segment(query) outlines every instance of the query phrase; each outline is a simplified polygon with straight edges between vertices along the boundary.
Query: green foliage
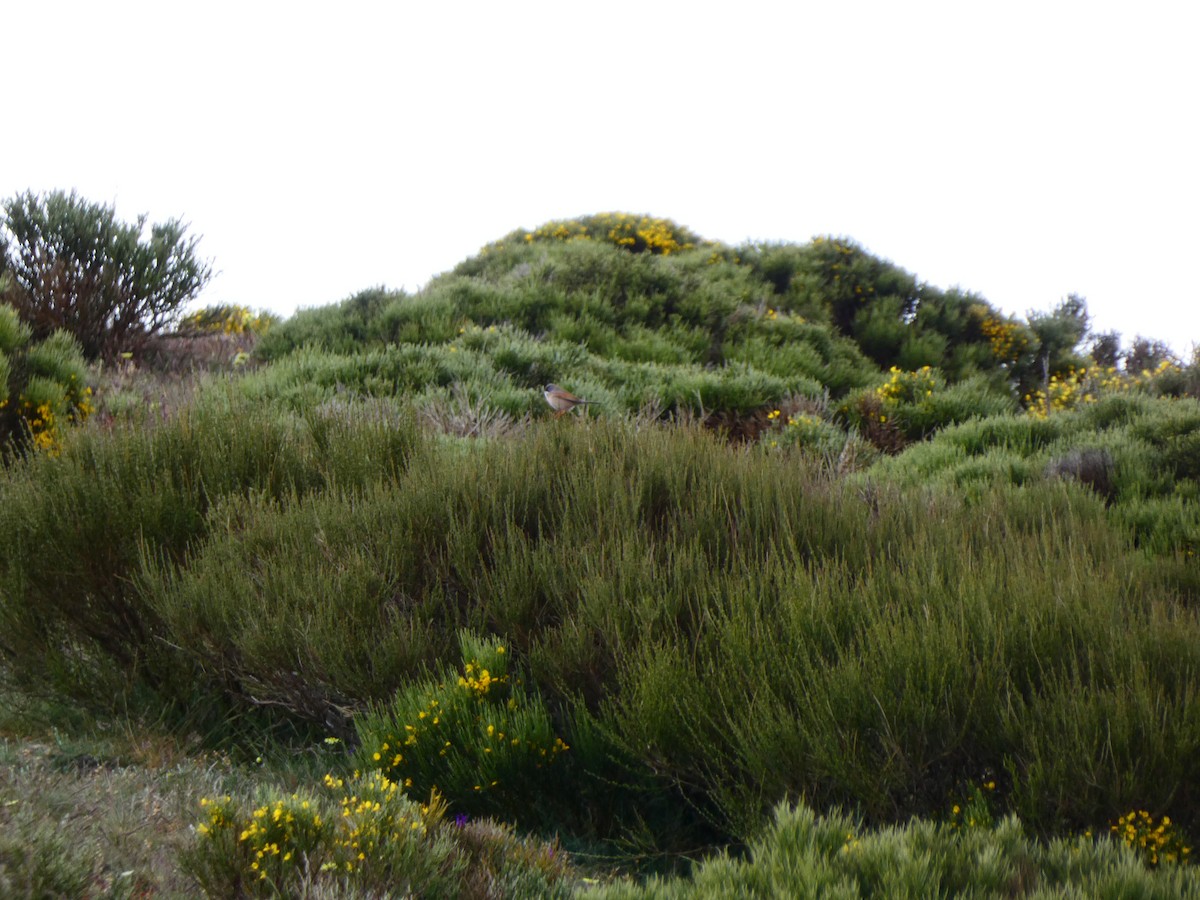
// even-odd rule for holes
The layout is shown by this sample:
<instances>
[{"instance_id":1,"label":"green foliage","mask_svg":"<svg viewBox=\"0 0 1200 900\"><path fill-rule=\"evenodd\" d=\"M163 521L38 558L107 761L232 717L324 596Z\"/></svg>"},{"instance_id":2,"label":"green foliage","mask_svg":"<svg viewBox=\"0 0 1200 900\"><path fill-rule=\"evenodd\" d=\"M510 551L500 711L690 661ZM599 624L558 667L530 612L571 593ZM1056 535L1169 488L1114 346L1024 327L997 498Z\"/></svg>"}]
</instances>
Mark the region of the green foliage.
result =
<instances>
[{"instance_id":1,"label":"green foliage","mask_svg":"<svg viewBox=\"0 0 1200 900\"><path fill-rule=\"evenodd\" d=\"M568 788L561 777L555 778L555 759L569 748L556 734L545 704L523 687L523 680L510 664L511 653L497 638L483 640L465 631L460 638L463 664L459 672L446 672L440 680L411 683L391 700L355 722L361 749L358 756L362 770L376 769L421 796L437 791L456 808L472 813L497 813L528 825L536 821L538 804Z\"/></svg>"},{"instance_id":2,"label":"green foliage","mask_svg":"<svg viewBox=\"0 0 1200 900\"><path fill-rule=\"evenodd\" d=\"M20 320L19 314L14 308L6 304L0 304L0 353L10 355L25 347L32 335L32 330Z\"/></svg>"},{"instance_id":3,"label":"green foliage","mask_svg":"<svg viewBox=\"0 0 1200 900\"><path fill-rule=\"evenodd\" d=\"M841 812L819 815L805 805L778 807L773 823L751 845L744 859L723 855L700 863L691 878L653 879L642 885L625 882L589 890L581 896L597 898L625 898L826 897L897 897L966 896L988 898L1028 897L1032 898L1071 897L1172 898L1192 895L1200 889L1200 879L1193 870L1176 866L1156 871L1144 870L1131 852L1111 842L1083 836L1042 843L1027 839L1017 818L1008 818L993 827L961 830L924 821L878 830L864 830L860 821Z\"/></svg>"},{"instance_id":4,"label":"green foliage","mask_svg":"<svg viewBox=\"0 0 1200 900\"><path fill-rule=\"evenodd\" d=\"M262 336L255 349L256 355L265 360L275 360L296 349L303 347L317 347L339 353L346 353L393 340L377 324L384 310L393 303L403 301L406 296L401 292L391 292L379 287L359 292L338 304L300 310Z\"/></svg>"},{"instance_id":5,"label":"green foliage","mask_svg":"<svg viewBox=\"0 0 1200 900\"><path fill-rule=\"evenodd\" d=\"M60 452L66 426L85 421L93 410L90 387L86 385L88 373L78 346L74 339L64 331L54 332L42 341L31 341L32 330L21 322L14 308L0 304L0 460L32 450L53 454Z\"/></svg>"},{"instance_id":6,"label":"green foliage","mask_svg":"<svg viewBox=\"0 0 1200 900\"><path fill-rule=\"evenodd\" d=\"M1009 394L996 391L990 383L979 375L948 386L941 371L924 366L910 373L893 366L887 381L871 390L861 389L850 394L838 407L839 416L883 451L896 452L911 442L920 441L942 428L973 419L1003 415L1014 411L1017 406Z\"/></svg>"},{"instance_id":7,"label":"green foliage","mask_svg":"<svg viewBox=\"0 0 1200 900\"><path fill-rule=\"evenodd\" d=\"M400 415L387 416L357 407L327 407L301 416L258 408L216 389L174 420L149 430L136 424L106 433L82 431L56 459L41 455L0 473L0 532L6 536L0 559L0 652L24 680L102 702L136 673L150 688L191 693L195 677L190 664L151 672L151 663L162 658L159 615L146 606L133 580L145 564L179 562L212 527L237 528L229 504L237 499L266 503L321 490L361 490L365 485L390 481L404 468L417 440L414 424Z\"/></svg>"},{"instance_id":8,"label":"green foliage","mask_svg":"<svg viewBox=\"0 0 1200 900\"><path fill-rule=\"evenodd\" d=\"M1130 532L1137 544L1156 554L1191 553L1200 545L1200 515L1195 502L1200 496L1200 471L1195 464L1196 429L1200 427L1200 408L1196 401L1154 398L1138 393L1113 393L1043 418L1031 416L994 416L948 428L878 467L875 476L907 486L932 482L960 486L971 483L1040 485L1052 478L1066 477L1092 487L1110 503L1107 515L1115 525ZM1080 472L1069 456L1082 451L1102 453L1110 460L1101 476Z\"/></svg>"},{"instance_id":9,"label":"green foliage","mask_svg":"<svg viewBox=\"0 0 1200 900\"><path fill-rule=\"evenodd\" d=\"M1086 360L1078 348L1089 333L1090 320L1085 299L1076 295L1070 295L1048 313L1031 311L1028 316L1028 325L1022 338L1016 346L1020 348L1011 366L1011 372L1020 395L1025 396L1046 385L1052 377L1086 367Z\"/></svg>"},{"instance_id":10,"label":"green foliage","mask_svg":"<svg viewBox=\"0 0 1200 900\"><path fill-rule=\"evenodd\" d=\"M211 277L211 265L195 257L196 238L186 238L186 227L178 219L151 226L149 238L143 238L147 218L143 215L132 225L117 221L113 207L90 203L74 194L57 191L41 196L28 191L3 202L0 229L9 283L0 299L11 303L32 327L36 337L45 337L62 328L76 339L86 357L113 359L123 352L137 353L149 337L175 319L182 306L197 295Z\"/></svg>"},{"instance_id":11,"label":"green foliage","mask_svg":"<svg viewBox=\"0 0 1200 900\"><path fill-rule=\"evenodd\" d=\"M147 458L131 434L112 442L115 453L75 443L58 459L14 472L4 487L3 530L16 538L3 557L4 652L24 672L86 672L94 689L119 674L180 699L200 689L219 708L250 711L264 705L345 736L345 714L398 697L391 735L419 722L432 697L447 705L469 674L444 667L463 627L494 636L522 665L521 721L508 709L489 722L498 731L560 737L574 749L547 774L571 778L559 796L585 802L604 783L618 826L639 794L667 844L689 839L676 818L680 798L728 833L741 834L781 797L805 794L816 805L852 804L877 821L920 810L968 773L1012 768L1010 802L1034 828L1097 825L1136 802L1190 822L1196 756L1186 750L1200 729L1191 695L1200 639L1192 612L1142 573L1142 555L1106 522L1100 500L1051 482L1031 494L1010 488L968 501L845 484L792 453L748 454L692 431L638 428L606 420L551 423L504 442L421 446L385 477L363 462L389 451L364 423L302 426L288 415L268 418L249 434L234 435L226 417L193 416L144 440L154 454ZM471 797L487 743L467 737L484 705L463 704L453 758L413 777ZM610 751L575 753L585 732L600 735ZM38 564L45 546L61 548L62 572ZM519 761L498 759L516 786ZM572 547L572 565L562 566L561 547ZM103 658L109 677L89 668Z\"/></svg>"},{"instance_id":12,"label":"green foliage","mask_svg":"<svg viewBox=\"0 0 1200 900\"><path fill-rule=\"evenodd\" d=\"M20 820L12 821L6 812L0 811L0 858L0 897L118 897L124 895L116 890L96 890L97 876L95 860L90 848L80 848L52 828L38 827Z\"/></svg>"}]
</instances>

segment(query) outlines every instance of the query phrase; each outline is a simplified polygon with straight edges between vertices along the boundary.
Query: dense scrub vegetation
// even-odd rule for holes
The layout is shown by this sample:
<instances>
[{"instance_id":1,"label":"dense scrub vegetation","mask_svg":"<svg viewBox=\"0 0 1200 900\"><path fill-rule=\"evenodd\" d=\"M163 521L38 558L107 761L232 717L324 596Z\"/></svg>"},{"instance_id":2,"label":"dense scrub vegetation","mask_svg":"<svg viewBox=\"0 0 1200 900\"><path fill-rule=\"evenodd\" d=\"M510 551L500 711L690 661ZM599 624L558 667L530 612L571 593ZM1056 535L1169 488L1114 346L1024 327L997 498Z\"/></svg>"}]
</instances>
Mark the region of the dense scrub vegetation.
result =
<instances>
[{"instance_id":1,"label":"dense scrub vegetation","mask_svg":"<svg viewBox=\"0 0 1200 900\"><path fill-rule=\"evenodd\" d=\"M934 288L845 240L734 248L713 244L667 221L611 213L512 233L413 295L378 289L259 328L256 349L163 409L121 400L128 380L97 389L94 422L64 435L55 453L24 453L0 473L0 655L12 690L139 718L235 752L307 747L306 762L279 785L209 797L187 870L210 891L372 891L390 885L492 884L549 897L583 883L561 851L489 824L489 817L635 869L732 842L751 854L705 863L694 881L612 887L613 893L844 890L850 897L914 880L994 896L1064 889L1171 897L1197 886L1184 863L1200 824L1196 541L1200 538L1197 370L1141 341L1125 352L1110 335L1089 347L1086 305L1076 296L1027 321L1001 315L980 297ZM597 402L581 414L552 422L540 393L551 380ZM192 323L227 322L225 310Z\"/></svg>"}]
</instances>

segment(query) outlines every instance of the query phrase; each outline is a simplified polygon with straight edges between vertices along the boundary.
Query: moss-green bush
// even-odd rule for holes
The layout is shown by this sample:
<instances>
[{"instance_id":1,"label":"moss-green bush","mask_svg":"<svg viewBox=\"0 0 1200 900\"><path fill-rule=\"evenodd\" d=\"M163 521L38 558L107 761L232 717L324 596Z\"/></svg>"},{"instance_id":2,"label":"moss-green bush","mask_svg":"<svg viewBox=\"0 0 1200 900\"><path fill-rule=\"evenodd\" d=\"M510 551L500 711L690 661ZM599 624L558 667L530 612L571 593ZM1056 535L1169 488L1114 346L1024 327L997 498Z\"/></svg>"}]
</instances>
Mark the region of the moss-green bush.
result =
<instances>
[{"instance_id":1,"label":"moss-green bush","mask_svg":"<svg viewBox=\"0 0 1200 900\"><path fill-rule=\"evenodd\" d=\"M642 898L811 897L896 897L967 896L983 898L1133 897L1157 900L1195 895L1200 889L1200 878L1194 869L1175 866L1150 872L1140 864L1133 852L1108 840L1082 836L1042 843L1030 840L1014 817L987 828L958 829L925 821L913 821L901 827L868 831L856 818L840 813L819 815L804 805L777 808L773 823L752 843L746 857L722 856L700 863L690 878L653 878L643 885L626 882L590 889L581 896L609 900Z\"/></svg>"},{"instance_id":2,"label":"moss-green bush","mask_svg":"<svg viewBox=\"0 0 1200 900\"><path fill-rule=\"evenodd\" d=\"M874 475L908 486L936 481L946 484L1040 484L1064 474L1093 488L1111 504L1108 515L1115 525L1129 532L1137 544L1156 554L1192 551L1200 538L1200 485L1191 451L1200 414L1200 408L1194 400L1157 398L1135 394L1117 394L1043 418L1027 414L991 416L951 427L879 465ZM1102 455L1108 462L1102 485L1062 464L1084 450Z\"/></svg>"},{"instance_id":3,"label":"moss-green bush","mask_svg":"<svg viewBox=\"0 0 1200 900\"><path fill-rule=\"evenodd\" d=\"M0 304L0 462L31 449L53 455L60 452L66 429L87 419L93 409L86 365L78 344L66 331L57 331L40 341L31 341L32 331L21 322L15 308Z\"/></svg>"},{"instance_id":4,"label":"moss-green bush","mask_svg":"<svg viewBox=\"0 0 1200 900\"><path fill-rule=\"evenodd\" d=\"M113 698L115 689L136 674L155 686L166 674L144 669L162 650L159 617L143 603L134 582L144 563L177 564L214 525L231 525L232 501L271 503L321 490L360 490L367 485L397 478L418 443L414 422L402 415L380 415L362 407L326 407L300 416L249 404L228 392L216 389L174 419L154 429L138 425L77 434L56 459L42 454L0 471L0 532L6 536L0 558L0 651L23 680L95 699Z\"/></svg>"}]
</instances>

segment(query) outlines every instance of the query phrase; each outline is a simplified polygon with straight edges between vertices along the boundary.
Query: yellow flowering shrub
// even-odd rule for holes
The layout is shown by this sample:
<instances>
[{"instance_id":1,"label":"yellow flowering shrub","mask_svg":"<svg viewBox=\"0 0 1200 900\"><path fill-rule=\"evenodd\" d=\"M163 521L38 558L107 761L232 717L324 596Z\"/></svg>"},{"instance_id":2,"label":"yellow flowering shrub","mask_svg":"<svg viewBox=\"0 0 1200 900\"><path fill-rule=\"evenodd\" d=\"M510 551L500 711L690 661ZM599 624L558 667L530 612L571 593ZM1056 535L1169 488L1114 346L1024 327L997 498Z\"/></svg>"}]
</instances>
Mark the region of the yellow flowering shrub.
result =
<instances>
[{"instance_id":1,"label":"yellow flowering shrub","mask_svg":"<svg viewBox=\"0 0 1200 900\"><path fill-rule=\"evenodd\" d=\"M1075 409L1083 405L1093 403L1103 396L1139 390L1154 391L1159 381L1166 376L1178 374L1182 369L1171 360L1162 360L1155 369L1132 373L1120 371L1114 367L1070 367L1065 372L1053 374L1042 388L1034 389L1024 395L1023 402L1027 412L1032 416L1044 418L1052 413Z\"/></svg>"},{"instance_id":2,"label":"yellow flowering shrub","mask_svg":"<svg viewBox=\"0 0 1200 900\"><path fill-rule=\"evenodd\" d=\"M985 378L976 375L948 385L940 369L926 366L909 371L893 366L884 382L873 388L854 391L838 404L838 414L848 426L857 429L864 438L885 453L897 452L913 441L922 440L940 429L975 418L1016 411L1016 404L1012 397L994 390Z\"/></svg>"},{"instance_id":3,"label":"yellow flowering shrub","mask_svg":"<svg viewBox=\"0 0 1200 900\"><path fill-rule=\"evenodd\" d=\"M15 309L0 305L0 449L31 450L55 455L60 451L65 427L85 421L93 412L92 389L86 385L87 369L77 343L66 332L57 332L41 341L31 341L31 330L19 321Z\"/></svg>"},{"instance_id":4,"label":"yellow flowering shrub","mask_svg":"<svg viewBox=\"0 0 1200 900\"><path fill-rule=\"evenodd\" d=\"M438 681L420 683L398 693L388 708L361 717L356 723L361 743L358 757L364 770L377 769L393 781L424 795L434 790L447 797L456 807L507 811L515 802L544 785L541 773L570 747L554 733L549 714L539 698L524 691L510 670L508 649L496 639L480 639L469 633L460 635L463 657L461 668Z\"/></svg>"},{"instance_id":5,"label":"yellow flowering shrub","mask_svg":"<svg viewBox=\"0 0 1200 900\"><path fill-rule=\"evenodd\" d=\"M225 304L207 307L189 314L182 319L179 326L180 331L193 334L220 334L231 335L262 334L278 321L278 317L268 312L255 312L245 306L234 304Z\"/></svg>"},{"instance_id":6,"label":"yellow flowering shrub","mask_svg":"<svg viewBox=\"0 0 1200 900\"><path fill-rule=\"evenodd\" d=\"M515 238L526 243L553 241L595 240L609 243L634 253L649 253L667 255L691 249L706 243L691 231L668 219L617 212L609 212L568 220L557 220L549 222L532 231L517 232Z\"/></svg>"},{"instance_id":7,"label":"yellow flowering shrub","mask_svg":"<svg viewBox=\"0 0 1200 900\"><path fill-rule=\"evenodd\" d=\"M993 810L993 804L997 791L997 781L989 772L977 781L965 785L964 796L952 802L948 822L951 828L958 829L989 829L995 826L995 814Z\"/></svg>"},{"instance_id":8,"label":"yellow flowering shrub","mask_svg":"<svg viewBox=\"0 0 1200 900\"><path fill-rule=\"evenodd\" d=\"M767 415L769 430L767 439L769 447L784 446L796 446L827 454L836 454L843 450L849 437L845 431L815 414L798 410L785 415L780 409L772 409Z\"/></svg>"},{"instance_id":9,"label":"yellow flowering shrub","mask_svg":"<svg viewBox=\"0 0 1200 900\"><path fill-rule=\"evenodd\" d=\"M978 318L980 329L988 341L993 356L1000 364L1013 364L1029 349L1030 342L1028 329L1020 322L1002 319L994 315L988 307L982 304L977 304L970 310Z\"/></svg>"},{"instance_id":10,"label":"yellow flowering shrub","mask_svg":"<svg viewBox=\"0 0 1200 900\"><path fill-rule=\"evenodd\" d=\"M1135 851L1148 865L1155 866L1164 863L1185 864L1190 862L1192 850L1168 815L1156 820L1147 810L1135 810L1121 816L1110 828L1111 833Z\"/></svg>"},{"instance_id":11,"label":"yellow flowering shrub","mask_svg":"<svg viewBox=\"0 0 1200 900\"><path fill-rule=\"evenodd\" d=\"M214 896L224 895L228 884L241 884L241 890L253 895L277 896L312 880L314 872L339 881L371 885L400 875L429 884L418 876L423 868L428 879L436 882L451 847L436 834L447 807L435 793L425 805L410 799L402 789L379 771L342 778L327 774L316 793L267 794L256 805L227 796L201 799L202 821L195 826L197 842L184 862Z\"/></svg>"},{"instance_id":12,"label":"yellow flowering shrub","mask_svg":"<svg viewBox=\"0 0 1200 900\"><path fill-rule=\"evenodd\" d=\"M876 388L876 392L880 399L889 403L918 403L933 395L934 391L943 386L940 377L930 366L926 365L917 370L908 372L894 366L890 368L888 381Z\"/></svg>"}]
</instances>

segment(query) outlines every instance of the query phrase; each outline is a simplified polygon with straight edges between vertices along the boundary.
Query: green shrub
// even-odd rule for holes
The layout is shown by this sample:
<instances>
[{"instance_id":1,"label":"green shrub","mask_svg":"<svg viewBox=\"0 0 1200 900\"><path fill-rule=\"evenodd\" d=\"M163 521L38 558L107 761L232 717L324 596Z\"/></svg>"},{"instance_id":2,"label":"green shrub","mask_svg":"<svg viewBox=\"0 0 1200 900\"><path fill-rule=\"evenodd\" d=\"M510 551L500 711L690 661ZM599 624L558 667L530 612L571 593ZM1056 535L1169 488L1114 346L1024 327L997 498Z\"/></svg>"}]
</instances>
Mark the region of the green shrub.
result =
<instances>
[{"instance_id":1,"label":"green shrub","mask_svg":"<svg viewBox=\"0 0 1200 900\"><path fill-rule=\"evenodd\" d=\"M50 829L34 828L22 822L12 822L4 812L0 812L0 852L0 895L7 897L115 897L125 896L118 889L104 890L97 887L102 881L97 860L89 848L81 848L65 836Z\"/></svg>"},{"instance_id":2,"label":"green shrub","mask_svg":"<svg viewBox=\"0 0 1200 900\"><path fill-rule=\"evenodd\" d=\"M492 812L528 825L537 821L539 803L554 805L555 794L570 788L556 775L555 759L570 748L556 734L545 705L525 688L518 672L510 663L511 651L495 638L484 640L465 632L460 637L463 663L459 672L445 672L440 680L411 683L391 700L355 722L361 748L358 754L361 770L377 769L421 796L437 791L456 808L474 814Z\"/></svg>"},{"instance_id":3,"label":"green shrub","mask_svg":"<svg viewBox=\"0 0 1200 900\"><path fill-rule=\"evenodd\" d=\"M1019 821L1011 817L990 828L957 829L915 819L904 826L865 831L860 821L841 813L818 815L805 805L779 807L770 826L752 843L745 858L723 855L701 862L689 878L651 879L641 886L628 882L590 889L582 896L600 898L701 898L790 896L885 897L970 896L984 898L1112 897L1167 898L1190 896L1200 890L1200 880L1194 869L1172 866L1152 872L1142 867L1132 852L1109 841L1084 836L1041 843L1026 838Z\"/></svg>"},{"instance_id":4,"label":"green shrub","mask_svg":"<svg viewBox=\"0 0 1200 900\"><path fill-rule=\"evenodd\" d=\"M377 325L380 318L393 303L404 302L406 295L402 292L391 292L381 286L359 292L338 304L300 310L262 336L255 348L255 355L264 361L273 361L296 349L304 347L318 348L339 353L347 353L388 340Z\"/></svg>"},{"instance_id":5,"label":"green shrub","mask_svg":"<svg viewBox=\"0 0 1200 900\"><path fill-rule=\"evenodd\" d=\"M215 524L233 528L233 522L213 517L234 498L251 498L267 503L323 489L360 490L373 482L393 480L405 466L417 442L414 423L402 417L379 417L333 408L300 417L251 405L231 394L215 391L156 429L132 426L107 432L80 432L58 458L33 458L0 474L0 532L6 536L0 558L0 651L24 679L104 702L128 678L137 676L154 685L167 674L144 667L162 656L159 616L146 605L134 582L144 560L178 563ZM186 666L175 675L185 685L195 677Z\"/></svg>"},{"instance_id":6,"label":"green shrub","mask_svg":"<svg viewBox=\"0 0 1200 900\"><path fill-rule=\"evenodd\" d=\"M227 796L202 799L203 819L181 861L208 896L374 896L391 895L484 897L489 896L566 897L576 877L565 854L554 844L516 837L510 828L483 821L448 820L446 802L435 793L424 805L411 799L398 784L377 770L347 778L326 775L322 785L288 794L269 788L254 798Z\"/></svg>"},{"instance_id":7,"label":"green shrub","mask_svg":"<svg viewBox=\"0 0 1200 900\"><path fill-rule=\"evenodd\" d=\"M949 484L1036 484L1064 474L1091 487L1111 504L1108 514L1113 524L1131 534L1138 545L1155 554L1186 553L1200 538L1195 502L1200 496L1200 479L1196 479L1191 451L1200 410L1192 400L1172 400L1121 393L1043 418L1031 416L992 416L940 430L932 439L878 465L875 475L909 486L937 481ZM1107 461L1102 483L1070 471L1069 459L1082 453L1099 454Z\"/></svg>"},{"instance_id":8,"label":"green shrub","mask_svg":"<svg viewBox=\"0 0 1200 900\"><path fill-rule=\"evenodd\" d=\"M966 498L936 487L899 490L883 478L839 480L820 462L795 453L750 453L693 429L599 418L531 424L508 441L421 443L386 419L370 427L359 404L332 405L312 423L276 408L270 415L228 392L222 416L202 409L147 434L119 432L71 443L60 458L17 467L0 482L0 530L14 538L0 555L0 644L22 677L115 694L113 681L133 681L197 710L206 705L233 718L272 708L294 724L350 737L349 718L400 697L392 735L462 689L450 667L463 628L520 660L522 721L506 708L489 724L509 737L523 727L571 746L541 777L563 780L560 808L528 803L528 814L610 838L643 822L662 848L751 833L774 802L801 795L819 809L852 805L874 824L940 808L957 783L986 768L1006 774L1000 814L1014 808L1039 833L1102 826L1135 805L1195 828L1197 758L1190 750L1200 729L1193 697L1200 635L1179 575L1149 577L1144 553L1106 516L1102 499L1067 483L979 488ZM476 703L462 706L456 750L419 777L472 799L487 768ZM521 785L520 761L499 759L513 785ZM55 548L55 567L39 566L47 546Z\"/></svg>"},{"instance_id":9,"label":"green shrub","mask_svg":"<svg viewBox=\"0 0 1200 900\"><path fill-rule=\"evenodd\" d=\"M152 226L149 238L144 238L146 215L131 225L117 221L113 207L87 202L73 193L57 191L42 195L27 192L3 202L0 229L9 238L1 243L12 284L0 299L9 301L32 327L35 337L44 338L61 329L75 338L86 358L114 359L123 352L138 353L147 339L176 318L182 307L199 293L211 276L211 265L196 258L196 238L186 238L186 227L178 219Z\"/></svg>"},{"instance_id":10,"label":"green shrub","mask_svg":"<svg viewBox=\"0 0 1200 900\"><path fill-rule=\"evenodd\" d=\"M939 370L925 366L910 373L894 366L887 381L872 390L861 389L848 396L838 407L839 414L849 424L862 432L882 449L895 451L903 443L922 440L942 428L970 420L1000 416L1015 411L1016 404L1007 392L999 392L984 378L975 376L948 386Z\"/></svg>"},{"instance_id":11,"label":"green shrub","mask_svg":"<svg viewBox=\"0 0 1200 900\"><path fill-rule=\"evenodd\" d=\"M65 331L54 332L42 341L31 342L32 330L21 323L16 310L9 306L0 305L0 459L32 449L54 455L61 451L65 426L85 421L93 410L91 399L92 389L86 385L88 373L77 343Z\"/></svg>"}]
</instances>

